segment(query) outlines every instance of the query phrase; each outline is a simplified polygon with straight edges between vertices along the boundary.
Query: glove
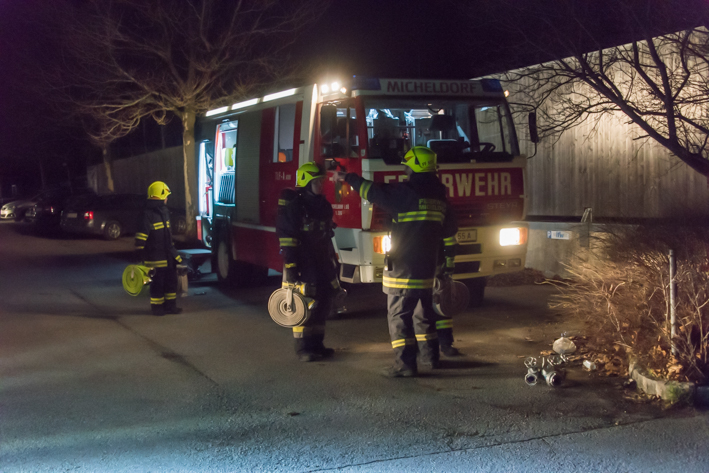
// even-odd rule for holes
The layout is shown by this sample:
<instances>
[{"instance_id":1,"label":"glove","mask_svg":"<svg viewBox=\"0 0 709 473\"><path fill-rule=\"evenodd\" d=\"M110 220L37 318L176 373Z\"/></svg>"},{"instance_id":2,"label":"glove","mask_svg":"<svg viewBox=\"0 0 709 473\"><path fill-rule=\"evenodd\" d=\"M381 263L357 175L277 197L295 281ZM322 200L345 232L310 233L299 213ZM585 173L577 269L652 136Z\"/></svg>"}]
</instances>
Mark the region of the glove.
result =
<instances>
[{"instance_id":1,"label":"glove","mask_svg":"<svg viewBox=\"0 0 709 473\"><path fill-rule=\"evenodd\" d=\"M447 257L446 258L446 263L443 269L443 274L448 277L452 278L455 268L455 264L453 258Z\"/></svg>"},{"instance_id":2,"label":"glove","mask_svg":"<svg viewBox=\"0 0 709 473\"><path fill-rule=\"evenodd\" d=\"M136 250L134 254L134 264L138 265L142 265L144 261L143 253L144 253L142 249L138 250Z\"/></svg>"}]
</instances>

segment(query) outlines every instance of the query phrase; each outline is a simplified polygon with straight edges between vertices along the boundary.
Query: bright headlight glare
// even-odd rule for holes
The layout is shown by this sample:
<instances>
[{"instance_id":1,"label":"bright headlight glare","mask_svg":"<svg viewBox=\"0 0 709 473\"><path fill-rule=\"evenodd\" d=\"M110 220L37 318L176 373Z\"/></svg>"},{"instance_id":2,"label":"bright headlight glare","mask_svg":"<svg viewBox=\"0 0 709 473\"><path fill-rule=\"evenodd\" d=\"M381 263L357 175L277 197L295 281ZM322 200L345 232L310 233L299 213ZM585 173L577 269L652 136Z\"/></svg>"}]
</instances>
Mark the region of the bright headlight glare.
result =
<instances>
[{"instance_id":1,"label":"bright headlight glare","mask_svg":"<svg viewBox=\"0 0 709 473\"><path fill-rule=\"evenodd\" d=\"M321 93L326 94L330 91L330 87L327 85L322 85L321 88Z\"/></svg>"},{"instance_id":2,"label":"bright headlight glare","mask_svg":"<svg viewBox=\"0 0 709 473\"><path fill-rule=\"evenodd\" d=\"M339 82L334 82L330 85L331 89L331 90L335 91L339 89L340 87L340 86Z\"/></svg>"},{"instance_id":3,"label":"bright headlight glare","mask_svg":"<svg viewBox=\"0 0 709 473\"><path fill-rule=\"evenodd\" d=\"M373 252L380 254L386 254L391 251L391 237L388 235L384 235L382 236L377 236L373 238Z\"/></svg>"},{"instance_id":4,"label":"bright headlight glare","mask_svg":"<svg viewBox=\"0 0 709 473\"><path fill-rule=\"evenodd\" d=\"M504 228L500 230L500 246L507 246L522 245L526 243L527 237L527 228Z\"/></svg>"},{"instance_id":5,"label":"bright headlight glare","mask_svg":"<svg viewBox=\"0 0 709 473\"><path fill-rule=\"evenodd\" d=\"M386 253L390 252L392 247L391 242L391 238L388 234L382 238L382 246L383 248L385 253Z\"/></svg>"}]
</instances>

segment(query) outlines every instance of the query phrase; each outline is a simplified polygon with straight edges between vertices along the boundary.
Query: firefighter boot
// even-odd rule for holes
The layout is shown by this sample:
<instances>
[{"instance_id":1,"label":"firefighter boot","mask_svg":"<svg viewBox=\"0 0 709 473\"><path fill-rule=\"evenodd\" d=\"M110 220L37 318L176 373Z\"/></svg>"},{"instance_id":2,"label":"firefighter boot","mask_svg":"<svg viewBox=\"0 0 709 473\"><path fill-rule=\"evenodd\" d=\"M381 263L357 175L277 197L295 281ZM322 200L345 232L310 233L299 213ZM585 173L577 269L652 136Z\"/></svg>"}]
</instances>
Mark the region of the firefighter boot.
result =
<instances>
[{"instance_id":1,"label":"firefighter boot","mask_svg":"<svg viewBox=\"0 0 709 473\"><path fill-rule=\"evenodd\" d=\"M438 339L435 338L431 340L423 340L418 342L418 348L420 360L419 362L422 368L434 370L440 368L440 362L439 360L440 356Z\"/></svg>"},{"instance_id":2,"label":"firefighter boot","mask_svg":"<svg viewBox=\"0 0 709 473\"><path fill-rule=\"evenodd\" d=\"M440 352L447 357L451 357L462 356L458 349L452 346L453 340L452 328L440 328L437 330L438 334L440 348Z\"/></svg>"},{"instance_id":3,"label":"firefighter boot","mask_svg":"<svg viewBox=\"0 0 709 473\"><path fill-rule=\"evenodd\" d=\"M323 358L328 358L334 356L334 349L330 348L326 348L323 343L324 338L325 334L319 334L312 337L313 346L312 348L312 352Z\"/></svg>"},{"instance_id":4,"label":"firefighter boot","mask_svg":"<svg viewBox=\"0 0 709 473\"><path fill-rule=\"evenodd\" d=\"M395 365L385 369L382 373L385 377L393 378L416 377L418 373L415 368L405 367Z\"/></svg>"},{"instance_id":5,"label":"firefighter boot","mask_svg":"<svg viewBox=\"0 0 709 473\"><path fill-rule=\"evenodd\" d=\"M386 377L390 378L413 377L417 376L416 355L417 347L413 344L409 344L403 346L394 348L396 360L394 365L384 370L382 374Z\"/></svg>"},{"instance_id":6,"label":"firefighter boot","mask_svg":"<svg viewBox=\"0 0 709 473\"><path fill-rule=\"evenodd\" d=\"M170 300L166 300L164 306L164 313L167 314L178 314L182 313L182 308L178 308L176 305L176 300L172 299Z\"/></svg>"},{"instance_id":7,"label":"firefighter boot","mask_svg":"<svg viewBox=\"0 0 709 473\"><path fill-rule=\"evenodd\" d=\"M157 316L163 316L165 315L165 311L164 304L151 304L151 309L152 315Z\"/></svg>"},{"instance_id":8,"label":"firefighter boot","mask_svg":"<svg viewBox=\"0 0 709 473\"><path fill-rule=\"evenodd\" d=\"M306 362L310 362L315 361L321 358L310 350L310 346L312 342L310 337L305 337L301 338L295 338L295 351L299 361Z\"/></svg>"}]
</instances>

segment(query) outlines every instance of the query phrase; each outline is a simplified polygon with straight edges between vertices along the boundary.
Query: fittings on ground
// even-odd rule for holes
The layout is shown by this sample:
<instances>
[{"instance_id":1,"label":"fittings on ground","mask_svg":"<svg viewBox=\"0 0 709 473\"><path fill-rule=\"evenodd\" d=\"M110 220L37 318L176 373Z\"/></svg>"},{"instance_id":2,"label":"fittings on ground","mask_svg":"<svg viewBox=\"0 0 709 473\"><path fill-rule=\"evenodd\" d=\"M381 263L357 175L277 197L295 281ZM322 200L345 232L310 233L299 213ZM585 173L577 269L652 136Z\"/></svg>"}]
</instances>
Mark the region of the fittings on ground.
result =
<instances>
[{"instance_id":1,"label":"fittings on ground","mask_svg":"<svg viewBox=\"0 0 709 473\"><path fill-rule=\"evenodd\" d=\"M563 356L557 356L555 357L543 357L539 359L532 357L528 357L525 361L525 365L528 369L525 378L525 383L531 386L538 384L540 377L544 379L547 385L551 387L557 387L561 385L565 376L565 371L559 366L568 360Z\"/></svg>"}]
</instances>

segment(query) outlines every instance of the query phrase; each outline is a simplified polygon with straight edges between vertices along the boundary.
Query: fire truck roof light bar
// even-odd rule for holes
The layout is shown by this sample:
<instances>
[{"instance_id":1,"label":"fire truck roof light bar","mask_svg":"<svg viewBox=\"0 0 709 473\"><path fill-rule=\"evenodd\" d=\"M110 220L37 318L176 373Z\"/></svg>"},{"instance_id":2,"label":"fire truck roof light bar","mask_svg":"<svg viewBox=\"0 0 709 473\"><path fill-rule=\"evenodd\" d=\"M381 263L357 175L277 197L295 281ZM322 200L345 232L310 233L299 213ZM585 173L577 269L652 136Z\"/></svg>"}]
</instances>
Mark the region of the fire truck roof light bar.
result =
<instances>
[{"instance_id":1,"label":"fire truck roof light bar","mask_svg":"<svg viewBox=\"0 0 709 473\"><path fill-rule=\"evenodd\" d=\"M294 88L264 96L263 98L256 98L233 104L231 107L226 106L208 111L205 115L207 117L227 112L229 110L235 110L258 104L258 103L270 101L280 98L291 96L296 94L297 90L298 89Z\"/></svg>"},{"instance_id":2,"label":"fire truck roof light bar","mask_svg":"<svg viewBox=\"0 0 709 473\"><path fill-rule=\"evenodd\" d=\"M276 99L294 95L298 89L294 88L292 89L291 89L264 96L263 99L264 102L274 100Z\"/></svg>"},{"instance_id":3,"label":"fire truck roof light bar","mask_svg":"<svg viewBox=\"0 0 709 473\"><path fill-rule=\"evenodd\" d=\"M223 113L227 111L228 109L228 107L224 106L226 107L222 107L208 111L205 115L208 117L209 116L211 116Z\"/></svg>"},{"instance_id":4,"label":"fire truck roof light bar","mask_svg":"<svg viewBox=\"0 0 709 473\"><path fill-rule=\"evenodd\" d=\"M231 106L231 110L235 110L237 109L246 107L257 104L260 100L258 98L254 98L249 100L238 103L236 103Z\"/></svg>"}]
</instances>

